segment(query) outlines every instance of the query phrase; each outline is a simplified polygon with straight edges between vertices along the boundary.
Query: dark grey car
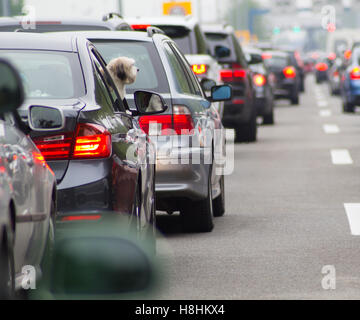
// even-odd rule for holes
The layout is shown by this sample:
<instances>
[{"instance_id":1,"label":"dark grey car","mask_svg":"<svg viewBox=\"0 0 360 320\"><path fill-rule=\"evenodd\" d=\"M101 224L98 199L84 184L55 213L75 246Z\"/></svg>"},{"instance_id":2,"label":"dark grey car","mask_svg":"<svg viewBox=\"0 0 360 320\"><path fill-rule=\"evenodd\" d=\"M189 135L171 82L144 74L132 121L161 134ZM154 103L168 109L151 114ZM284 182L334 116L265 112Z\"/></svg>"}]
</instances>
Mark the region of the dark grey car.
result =
<instances>
[{"instance_id":1,"label":"dark grey car","mask_svg":"<svg viewBox=\"0 0 360 320\"><path fill-rule=\"evenodd\" d=\"M54 235L54 224L56 217L56 180L52 171L48 166L40 152L27 135L28 131L17 114L16 107L22 103L23 98L21 80L17 73L10 64L0 58L0 298L11 298L15 289L20 289L22 282L27 274L22 269L26 266L33 266L36 273L35 280L41 275L41 265L46 249L50 249ZM21 85L20 89L13 89L17 85ZM11 95L11 91L16 93Z\"/></svg>"}]
</instances>

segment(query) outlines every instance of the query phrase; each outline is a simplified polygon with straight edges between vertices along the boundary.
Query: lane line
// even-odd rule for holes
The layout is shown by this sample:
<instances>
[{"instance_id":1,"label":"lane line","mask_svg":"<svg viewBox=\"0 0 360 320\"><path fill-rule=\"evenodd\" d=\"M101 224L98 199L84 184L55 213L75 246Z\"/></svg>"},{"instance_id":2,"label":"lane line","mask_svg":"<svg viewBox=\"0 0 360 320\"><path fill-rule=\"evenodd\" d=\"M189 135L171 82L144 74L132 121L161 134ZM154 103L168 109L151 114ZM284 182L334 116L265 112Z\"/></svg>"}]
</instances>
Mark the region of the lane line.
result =
<instances>
[{"instance_id":1,"label":"lane line","mask_svg":"<svg viewBox=\"0 0 360 320\"><path fill-rule=\"evenodd\" d=\"M332 149L331 152L332 163L335 165L349 165L353 164L353 161L350 154L348 150L344 149Z\"/></svg>"},{"instance_id":2,"label":"lane line","mask_svg":"<svg viewBox=\"0 0 360 320\"><path fill-rule=\"evenodd\" d=\"M350 227L351 233L352 235L356 236L360 236L360 203L345 203L344 205L345 209L348 219Z\"/></svg>"},{"instance_id":3,"label":"lane line","mask_svg":"<svg viewBox=\"0 0 360 320\"><path fill-rule=\"evenodd\" d=\"M326 134L338 134L340 131L339 127L337 125L333 124L325 124L324 126L323 124L323 129Z\"/></svg>"},{"instance_id":4,"label":"lane line","mask_svg":"<svg viewBox=\"0 0 360 320\"><path fill-rule=\"evenodd\" d=\"M332 114L331 110L327 109L325 110L321 110L319 113L320 116L323 117L330 117Z\"/></svg>"}]
</instances>

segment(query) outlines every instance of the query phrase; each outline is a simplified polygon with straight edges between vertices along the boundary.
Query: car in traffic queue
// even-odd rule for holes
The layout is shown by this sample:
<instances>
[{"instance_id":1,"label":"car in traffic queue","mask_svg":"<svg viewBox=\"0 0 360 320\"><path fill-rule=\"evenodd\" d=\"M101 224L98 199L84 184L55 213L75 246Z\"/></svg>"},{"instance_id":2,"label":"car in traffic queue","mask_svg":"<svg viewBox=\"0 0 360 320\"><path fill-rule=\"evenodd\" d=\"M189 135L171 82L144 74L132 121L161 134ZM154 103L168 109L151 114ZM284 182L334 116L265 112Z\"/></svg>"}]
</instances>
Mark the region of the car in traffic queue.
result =
<instances>
[{"instance_id":1,"label":"car in traffic queue","mask_svg":"<svg viewBox=\"0 0 360 320\"><path fill-rule=\"evenodd\" d=\"M235 129L235 142L255 142L257 139L257 110L255 104L255 92L253 83L252 72L249 67L242 48L234 33L234 29L230 26L229 25L204 25L202 26L209 44L212 56L216 58L222 67L220 74L221 79L224 83L232 86L233 90L233 100L225 102L224 108L223 121L224 126Z\"/></svg>"},{"instance_id":2,"label":"car in traffic queue","mask_svg":"<svg viewBox=\"0 0 360 320\"><path fill-rule=\"evenodd\" d=\"M275 124L274 115L274 96L273 92L274 80L274 76L266 67L262 58L262 51L258 49L246 47L244 50L249 66L253 73L253 78L255 93L255 103L257 110L257 115L262 117L263 121L263 124Z\"/></svg>"},{"instance_id":3,"label":"car in traffic queue","mask_svg":"<svg viewBox=\"0 0 360 320\"><path fill-rule=\"evenodd\" d=\"M341 78L343 66L343 60L340 58L336 58L333 63L328 72L328 78L329 88L331 95L340 95L341 87Z\"/></svg>"},{"instance_id":4,"label":"car in traffic queue","mask_svg":"<svg viewBox=\"0 0 360 320\"><path fill-rule=\"evenodd\" d=\"M98 19L82 18L76 18L72 19L68 18L38 18L33 21L28 20L26 17L0 17L0 32L23 32L40 33L62 31L98 30L109 30L114 31L127 30L131 30L131 26L119 15L114 13L110 13L105 15L102 20Z\"/></svg>"},{"instance_id":5,"label":"car in traffic queue","mask_svg":"<svg viewBox=\"0 0 360 320\"><path fill-rule=\"evenodd\" d=\"M211 97L206 95L187 60L178 47L176 43L156 28L148 27L147 32L82 32L78 33L90 40L96 47L107 63L118 56L131 56L135 61L140 71L134 84L127 86L127 100L131 110L135 105L131 94L140 88L161 94L165 99L168 109L164 114L151 116L139 116L139 122L142 129L157 146L156 177L156 201L157 209L171 214L180 211L183 230L189 232L210 232L213 228L213 216L222 216L225 212L225 193L224 176L222 172L223 164L215 160L225 158L225 138L220 117L212 103L231 99L231 88L227 86L215 86L211 88Z\"/></svg>"},{"instance_id":6,"label":"car in traffic queue","mask_svg":"<svg viewBox=\"0 0 360 320\"><path fill-rule=\"evenodd\" d=\"M21 77L15 68L8 60L0 59L0 300L14 298L16 293L22 289L22 284L29 271L34 277L34 281L39 280L46 267L45 260L50 253L54 244L54 233L56 217L56 203L57 197L56 180L54 174L33 142L28 136L28 129L22 122L17 112L17 108L23 103L25 97ZM22 269L32 265L33 270Z\"/></svg>"},{"instance_id":7,"label":"car in traffic queue","mask_svg":"<svg viewBox=\"0 0 360 320\"><path fill-rule=\"evenodd\" d=\"M299 105L299 98L301 82L300 76L298 74L296 68L292 65L290 57L287 52L279 51L265 51L262 56L267 67L275 76L275 91L274 89L275 98L280 99L282 98L289 99L292 105Z\"/></svg>"},{"instance_id":8,"label":"car in traffic queue","mask_svg":"<svg viewBox=\"0 0 360 320\"><path fill-rule=\"evenodd\" d=\"M327 58L323 58L316 63L315 68L315 73L316 83L319 84L328 81L328 73L329 67L328 63Z\"/></svg>"},{"instance_id":9,"label":"car in traffic queue","mask_svg":"<svg viewBox=\"0 0 360 320\"><path fill-rule=\"evenodd\" d=\"M1 33L0 56L8 58L18 69L24 82L25 90L28 98L19 111L24 121L29 121L27 116L29 108L39 108L38 128L30 132L32 139L55 174L58 185L58 197L57 202L59 213L94 210L105 211L113 211L133 216L133 221L143 236L149 236L150 240L155 242L155 152L153 146L140 127L134 115L157 114L167 109L162 98L153 93L139 91L134 94L137 107L132 114L125 106L106 68L105 62L94 46L86 39L65 33L52 35L21 33ZM158 111L146 112L146 101L152 98L158 98ZM63 118L63 124L58 130L50 130L58 121ZM146 230L141 229L146 225Z\"/></svg>"}]
</instances>

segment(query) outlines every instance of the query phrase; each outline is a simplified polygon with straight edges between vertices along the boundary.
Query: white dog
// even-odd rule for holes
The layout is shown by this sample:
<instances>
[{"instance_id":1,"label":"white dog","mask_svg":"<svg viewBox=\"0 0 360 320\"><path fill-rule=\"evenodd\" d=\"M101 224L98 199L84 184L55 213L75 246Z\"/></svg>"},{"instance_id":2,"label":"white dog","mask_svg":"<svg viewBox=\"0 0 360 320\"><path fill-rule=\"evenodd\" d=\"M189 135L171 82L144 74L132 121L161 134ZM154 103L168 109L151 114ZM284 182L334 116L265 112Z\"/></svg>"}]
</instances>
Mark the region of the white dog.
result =
<instances>
[{"instance_id":1,"label":"white dog","mask_svg":"<svg viewBox=\"0 0 360 320\"><path fill-rule=\"evenodd\" d=\"M119 57L110 61L107 67L108 70L113 79L115 84L122 99L124 100L126 92L124 87L128 84L133 84L136 80L137 74L139 70L135 65L135 60L127 57Z\"/></svg>"}]
</instances>

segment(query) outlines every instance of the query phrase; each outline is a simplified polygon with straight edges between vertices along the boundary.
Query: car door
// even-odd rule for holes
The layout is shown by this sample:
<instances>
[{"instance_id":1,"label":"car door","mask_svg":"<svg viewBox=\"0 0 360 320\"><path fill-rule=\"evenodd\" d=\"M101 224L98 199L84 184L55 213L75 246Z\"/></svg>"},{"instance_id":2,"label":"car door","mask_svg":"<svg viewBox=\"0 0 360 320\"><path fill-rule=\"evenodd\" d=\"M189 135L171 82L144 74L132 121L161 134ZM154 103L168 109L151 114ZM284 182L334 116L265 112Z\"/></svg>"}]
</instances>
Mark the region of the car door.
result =
<instances>
[{"instance_id":1,"label":"car door","mask_svg":"<svg viewBox=\"0 0 360 320\"><path fill-rule=\"evenodd\" d=\"M17 122L12 114L5 114L4 118L2 134L0 134L0 142L3 146L5 157L4 166L10 179L13 190L13 198L15 206L15 244L14 249L15 271L19 275L23 266L28 264L31 259L30 250L34 240L34 225L32 216L36 211L36 201L34 196L35 192L34 185L34 174L32 156L32 147L31 143L24 133L17 128Z\"/></svg>"},{"instance_id":2,"label":"car door","mask_svg":"<svg viewBox=\"0 0 360 320\"><path fill-rule=\"evenodd\" d=\"M96 94L97 103L101 105L100 116L98 115L97 121L100 121L111 134L112 138L113 158L113 163L112 174L113 184L112 188L113 192L113 209L117 211L131 213L133 209L135 191L137 187L140 165L138 159L138 134L137 130L133 125L133 118L128 114L115 86L112 81L106 81L104 76L101 70L105 70L105 75L107 71L105 63L101 56L94 47L90 47L90 53L94 68L94 75L99 89ZM107 74L109 80L110 75Z\"/></svg>"}]
</instances>

